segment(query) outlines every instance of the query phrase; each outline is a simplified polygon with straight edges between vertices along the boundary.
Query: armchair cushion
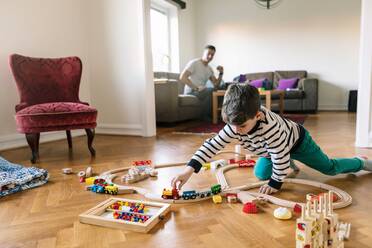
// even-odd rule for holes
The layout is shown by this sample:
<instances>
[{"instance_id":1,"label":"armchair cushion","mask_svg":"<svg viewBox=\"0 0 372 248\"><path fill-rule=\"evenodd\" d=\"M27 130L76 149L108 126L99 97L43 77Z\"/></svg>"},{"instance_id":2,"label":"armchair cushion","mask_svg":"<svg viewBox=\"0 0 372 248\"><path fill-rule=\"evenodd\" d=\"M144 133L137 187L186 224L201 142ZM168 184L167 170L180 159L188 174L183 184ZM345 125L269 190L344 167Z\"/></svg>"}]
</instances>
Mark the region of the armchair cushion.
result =
<instances>
[{"instance_id":1,"label":"armchair cushion","mask_svg":"<svg viewBox=\"0 0 372 248\"><path fill-rule=\"evenodd\" d=\"M67 130L89 128L95 128L96 124L97 110L94 108L84 104L69 102L55 102L51 103L46 103L33 105L25 108L17 112L15 117L17 125L17 130L22 133L35 133L59 130L63 127Z\"/></svg>"},{"instance_id":2,"label":"armchair cushion","mask_svg":"<svg viewBox=\"0 0 372 248\"><path fill-rule=\"evenodd\" d=\"M200 105L200 101L196 96L192 95L179 95L178 98L179 102L179 106L198 106Z\"/></svg>"}]
</instances>

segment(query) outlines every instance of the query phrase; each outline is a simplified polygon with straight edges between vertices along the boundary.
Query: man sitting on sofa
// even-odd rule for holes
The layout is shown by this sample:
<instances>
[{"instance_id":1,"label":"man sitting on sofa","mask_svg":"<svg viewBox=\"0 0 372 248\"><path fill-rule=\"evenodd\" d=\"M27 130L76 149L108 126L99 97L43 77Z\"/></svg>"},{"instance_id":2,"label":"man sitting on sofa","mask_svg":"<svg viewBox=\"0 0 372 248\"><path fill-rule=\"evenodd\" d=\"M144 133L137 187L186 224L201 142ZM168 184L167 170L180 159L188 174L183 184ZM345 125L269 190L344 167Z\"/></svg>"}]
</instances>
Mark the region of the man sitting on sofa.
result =
<instances>
[{"instance_id":1,"label":"man sitting on sofa","mask_svg":"<svg viewBox=\"0 0 372 248\"><path fill-rule=\"evenodd\" d=\"M215 47L211 45L207 45L204 50L202 58L193 59L188 63L183 71L180 76L180 80L185 84L184 94L190 94L196 96L202 103L202 107L203 109L201 119L207 120L211 120L211 99L213 88L207 88L206 86L208 79L214 84L214 89L218 89L220 85L222 79L223 73L223 67L219 65L216 69L220 72L217 79L214 75L213 69L209 66L209 62L212 61L216 51Z\"/></svg>"}]
</instances>

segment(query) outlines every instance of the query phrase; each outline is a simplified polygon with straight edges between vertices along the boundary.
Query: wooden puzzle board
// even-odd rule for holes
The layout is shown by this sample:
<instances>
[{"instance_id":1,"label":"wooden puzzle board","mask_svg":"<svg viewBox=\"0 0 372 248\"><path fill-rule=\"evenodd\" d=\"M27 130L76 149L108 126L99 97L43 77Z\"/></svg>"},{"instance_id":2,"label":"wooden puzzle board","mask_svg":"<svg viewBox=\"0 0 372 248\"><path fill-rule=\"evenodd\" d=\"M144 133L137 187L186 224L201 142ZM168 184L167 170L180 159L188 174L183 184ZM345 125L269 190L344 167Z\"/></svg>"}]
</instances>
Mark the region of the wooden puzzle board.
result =
<instances>
[{"instance_id":1,"label":"wooden puzzle board","mask_svg":"<svg viewBox=\"0 0 372 248\"><path fill-rule=\"evenodd\" d=\"M152 202L121 198L109 198L103 202L83 213L79 215L79 219L81 223L91 224L96 225L113 228L118 228L133 231L146 233L152 229L170 210L170 204L164 203ZM148 212L142 215L148 215L150 218L143 223L137 222L133 222L121 219L115 219L113 216L113 212L129 211L129 208L125 207L121 210L115 210L109 209L109 206L119 201L131 203L141 203L148 207Z\"/></svg>"}]
</instances>

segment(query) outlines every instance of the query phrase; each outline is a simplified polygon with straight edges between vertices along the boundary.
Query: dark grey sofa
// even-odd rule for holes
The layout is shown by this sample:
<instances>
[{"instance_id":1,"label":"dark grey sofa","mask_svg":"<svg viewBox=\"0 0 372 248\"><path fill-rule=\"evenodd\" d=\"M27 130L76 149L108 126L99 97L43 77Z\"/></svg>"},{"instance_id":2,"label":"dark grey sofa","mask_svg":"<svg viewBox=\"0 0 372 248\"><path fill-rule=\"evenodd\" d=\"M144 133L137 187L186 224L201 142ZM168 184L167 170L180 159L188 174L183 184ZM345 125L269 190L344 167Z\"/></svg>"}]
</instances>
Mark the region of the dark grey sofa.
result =
<instances>
[{"instance_id":1,"label":"dark grey sofa","mask_svg":"<svg viewBox=\"0 0 372 248\"><path fill-rule=\"evenodd\" d=\"M269 72L249 73L245 74L247 81L256 79L267 78L270 83L271 81L271 88L276 88L280 79L285 78L292 78L296 77L300 78L299 84L297 89L288 91L285 92L284 111L316 112L318 109L318 79L307 78L307 71L275 71L273 72ZM276 105L271 108L275 111L279 109ZM273 100L278 99L278 96L273 96Z\"/></svg>"},{"instance_id":2,"label":"dark grey sofa","mask_svg":"<svg viewBox=\"0 0 372 248\"><path fill-rule=\"evenodd\" d=\"M170 123L175 122L192 119L198 119L201 114L201 103L198 98L192 95L184 95L184 85L179 79L179 73L158 72L154 72L155 90L155 97L156 119L157 122L166 122Z\"/></svg>"}]
</instances>

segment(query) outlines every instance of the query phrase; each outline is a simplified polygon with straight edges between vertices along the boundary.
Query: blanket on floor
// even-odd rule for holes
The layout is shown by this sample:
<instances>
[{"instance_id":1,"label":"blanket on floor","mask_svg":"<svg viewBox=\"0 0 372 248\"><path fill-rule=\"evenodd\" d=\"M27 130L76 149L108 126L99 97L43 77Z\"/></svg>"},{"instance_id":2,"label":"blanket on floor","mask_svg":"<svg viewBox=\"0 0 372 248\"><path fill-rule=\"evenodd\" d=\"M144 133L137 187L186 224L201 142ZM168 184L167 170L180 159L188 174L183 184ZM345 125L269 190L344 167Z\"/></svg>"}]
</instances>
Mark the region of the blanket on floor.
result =
<instances>
[{"instance_id":1,"label":"blanket on floor","mask_svg":"<svg viewBox=\"0 0 372 248\"><path fill-rule=\"evenodd\" d=\"M21 165L12 163L8 161L1 157L0 158L0 197L10 194L18 192L24 190L32 188L45 184L48 180L49 176L48 172L44 169L40 169L35 167L25 167Z\"/></svg>"}]
</instances>

